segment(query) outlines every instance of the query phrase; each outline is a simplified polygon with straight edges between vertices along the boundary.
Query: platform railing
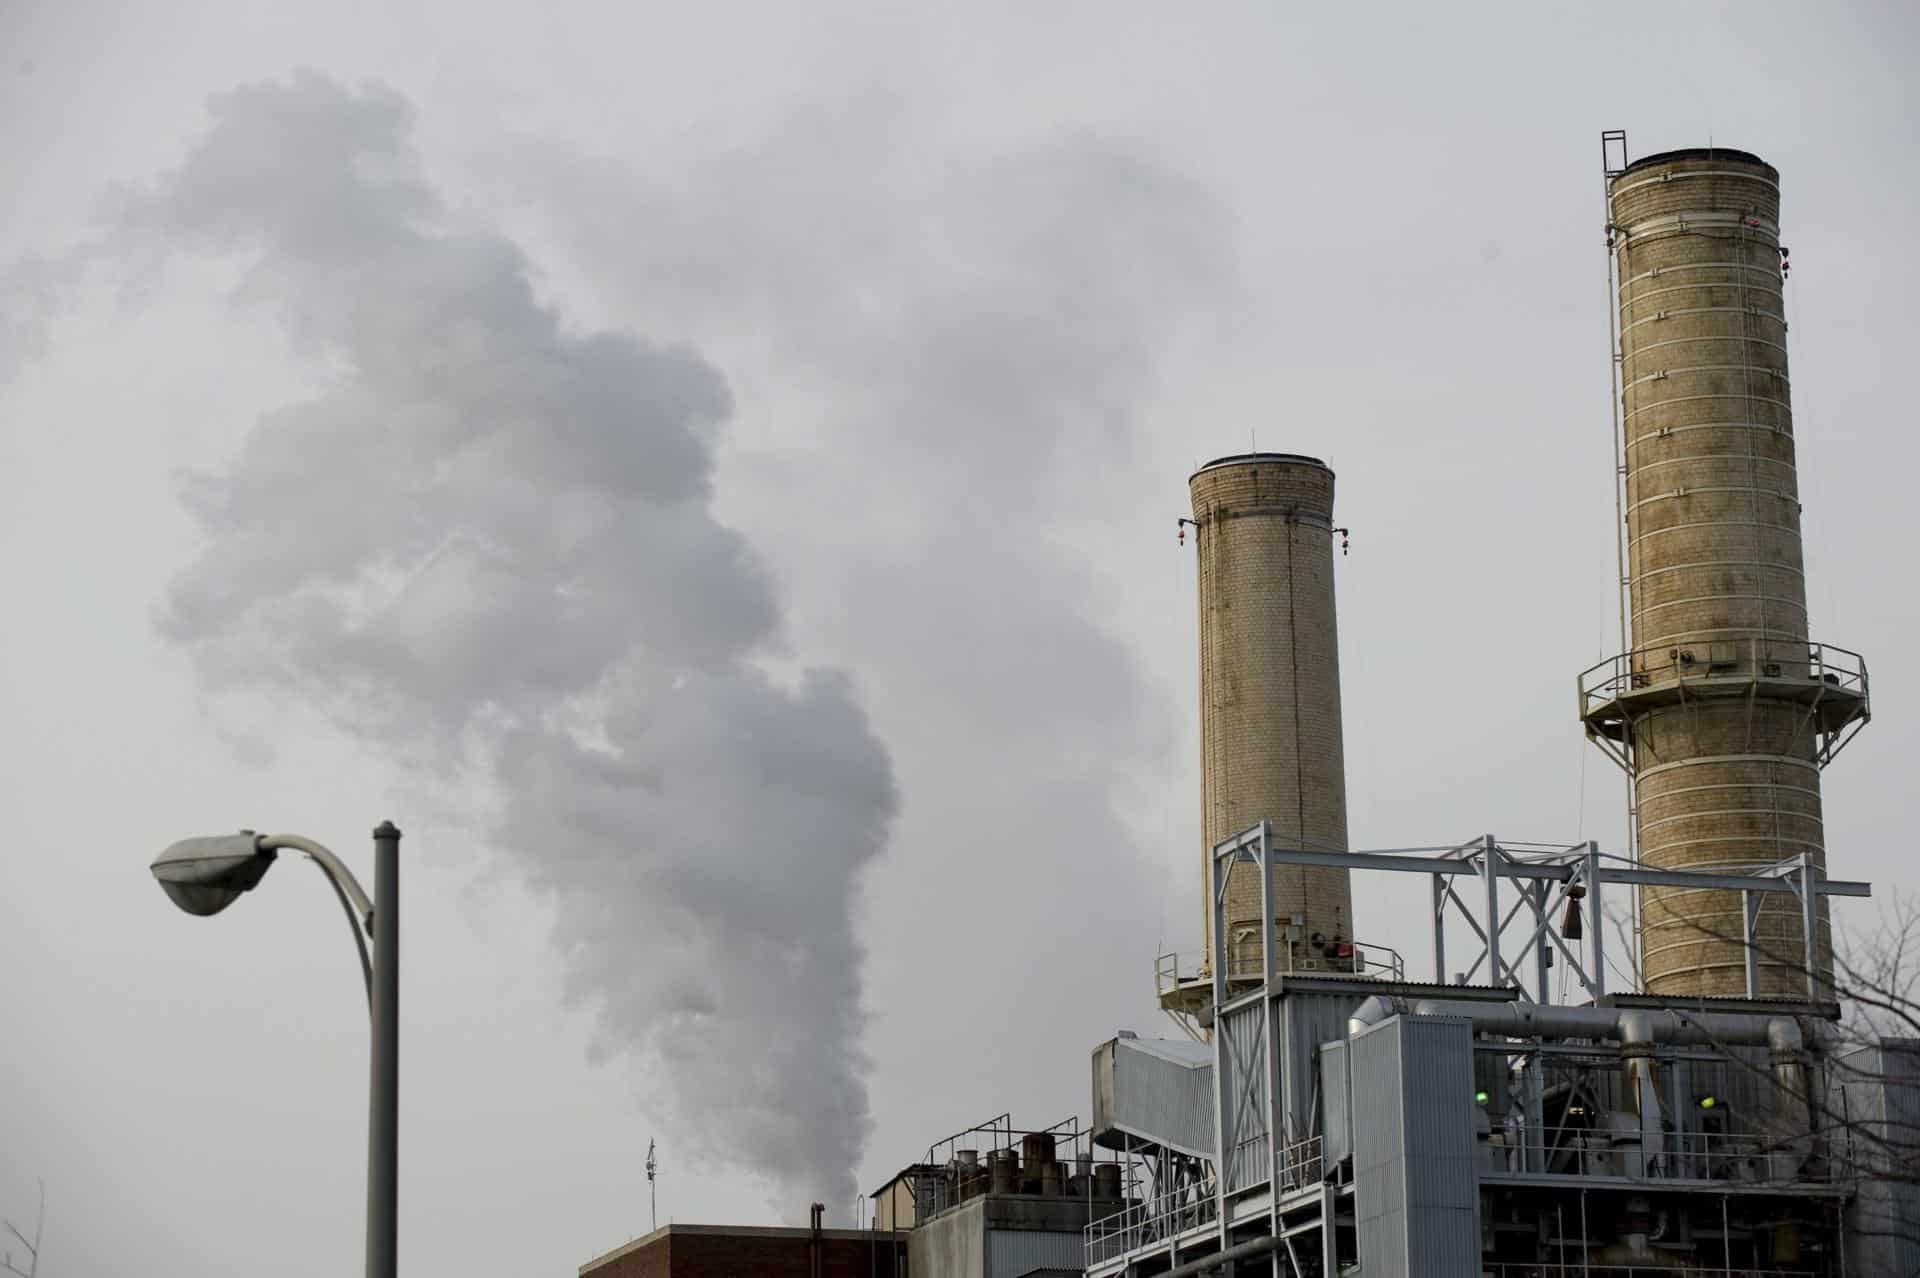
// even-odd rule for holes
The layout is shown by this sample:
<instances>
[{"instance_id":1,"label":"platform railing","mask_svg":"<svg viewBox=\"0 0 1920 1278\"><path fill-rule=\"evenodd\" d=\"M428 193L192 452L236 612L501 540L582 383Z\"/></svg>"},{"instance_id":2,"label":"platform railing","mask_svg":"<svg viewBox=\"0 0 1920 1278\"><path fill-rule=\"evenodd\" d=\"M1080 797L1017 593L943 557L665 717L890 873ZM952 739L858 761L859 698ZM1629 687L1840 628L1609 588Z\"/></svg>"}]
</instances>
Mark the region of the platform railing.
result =
<instances>
[{"instance_id":1,"label":"platform railing","mask_svg":"<svg viewBox=\"0 0 1920 1278\"><path fill-rule=\"evenodd\" d=\"M1486 1140L1486 1170L1493 1173L1612 1177L1655 1182L1682 1180L1746 1184L1809 1183L1822 1178L1807 1173L1805 1152L1796 1152L1780 1140L1758 1131L1667 1133L1667 1148L1647 1152L1629 1132L1612 1133L1585 1128L1550 1128L1528 1132L1517 1129L1497 1130Z\"/></svg>"},{"instance_id":2,"label":"platform railing","mask_svg":"<svg viewBox=\"0 0 1920 1278\"><path fill-rule=\"evenodd\" d=\"M1165 1242L1217 1219L1217 1202L1211 1190L1203 1186L1191 1185L1127 1205L1123 1210L1090 1222L1085 1231L1086 1266L1090 1267L1123 1257L1144 1247Z\"/></svg>"},{"instance_id":3,"label":"platform railing","mask_svg":"<svg viewBox=\"0 0 1920 1278\"><path fill-rule=\"evenodd\" d=\"M1743 682L1758 678L1802 681L1857 695L1866 695L1868 675L1864 658L1856 652L1825 643L1760 638L1647 647L1617 654L1583 671L1579 678L1582 715L1589 713L1597 703L1610 702L1633 692L1676 682Z\"/></svg>"},{"instance_id":4,"label":"platform railing","mask_svg":"<svg viewBox=\"0 0 1920 1278\"><path fill-rule=\"evenodd\" d=\"M1356 941L1350 943L1351 955L1330 957L1319 955L1294 959L1295 944L1276 943L1275 975L1355 975L1377 980L1404 981L1406 964L1398 951L1387 945ZM1177 953L1169 951L1156 956L1156 992L1163 995L1177 986L1190 983L1206 975L1202 954L1197 952ZM1264 975L1258 939L1229 943L1228 981L1258 983Z\"/></svg>"},{"instance_id":5,"label":"platform railing","mask_svg":"<svg viewBox=\"0 0 1920 1278\"><path fill-rule=\"evenodd\" d=\"M1322 1148L1322 1137L1316 1136L1281 1148L1279 1155L1279 1174L1277 1179L1282 1190L1302 1188L1320 1183L1326 1174Z\"/></svg>"},{"instance_id":6,"label":"platform railing","mask_svg":"<svg viewBox=\"0 0 1920 1278\"><path fill-rule=\"evenodd\" d=\"M1157 1246L1217 1219L1217 1203L1210 1187L1191 1185L1126 1206L1120 1211L1090 1222L1085 1231L1087 1267L1124 1257L1143 1248ZM1279 1152L1279 1175L1271 1189L1279 1194L1319 1185L1325 1174L1322 1138L1317 1136L1283 1147ZM1261 1186L1249 1185L1247 1191Z\"/></svg>"}]
</instances>

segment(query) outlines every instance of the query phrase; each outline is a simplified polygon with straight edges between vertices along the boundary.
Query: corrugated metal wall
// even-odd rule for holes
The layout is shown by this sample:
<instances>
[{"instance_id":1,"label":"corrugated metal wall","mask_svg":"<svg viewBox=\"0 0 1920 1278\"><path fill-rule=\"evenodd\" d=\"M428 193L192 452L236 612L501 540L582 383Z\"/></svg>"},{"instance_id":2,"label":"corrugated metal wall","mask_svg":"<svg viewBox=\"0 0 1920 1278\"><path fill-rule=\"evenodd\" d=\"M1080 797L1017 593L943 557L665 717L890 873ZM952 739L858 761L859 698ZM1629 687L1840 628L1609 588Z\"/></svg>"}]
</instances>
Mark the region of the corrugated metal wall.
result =
<instances>
[{"instance_id":1,"label":"corrugated metal wall","mask_svg":"<svg viewBox=\"0 0 1920 1278\"><path fill-rule=\"evenodd\" d=\"M1116 1039L1094 1052L1094 1129L1098 1137L1117 1132L1197 1157L1212 1158L1214 1148L1215 1106L1211 1048L1179 1041Z\"/></svg>"},{"instance_id":2,"label":"corrugated metal wall","mask_svg":"<svg viewBox=\"0 0 1920 1278\"><path fill-rule=\"evenodd\" d=\"M1387 1275L1396 1261L1408 1273L1405 1181L1400 1020L1392 1020L1350 1041L1348 1055L1355 1107L1353 1116L1355 1203L1357 1242L1364 1273Z\"/></svg>"},{"instance_id":3,"label":"corrugated metal wall","mask_svg":"<svg viewBox=\"0 0 1920 1278\"><path fill-rule=\"evenodd\" d=\"M1438 1278L1475 1278L1480 1272L1478 1190L1474 1159L1471 1025L1465 1019L1396 1017L1350 1040L1357 1232L1362 1273L1370 1277L1417 1273Z\"/></svg>"},{"instance_id":4,"label":"corrugated metal wall","mask_svg":"<svg viewBox=\"0 0 1920 1278\"><path fill-rule=\"evenodd\" d=\"M1224 1108L1232 1127L1233 1147L1229 1153L1225 1187L1229 1193L1263 1184L1270 1179L1268 1136L1270 1108L1267 1101L1265 1018L1258 999L1219 1016L1215 1032L1223 1041L1232 1067L1225 1074Z\"/></svg>"},{"instance_id":5,"label":"corrugated metal wall","mask_svg":"<svg viewBox=\"0 0 1920 1278\"><path fill-rule=\"evenodd\" d=\"M1086 1262L1085 1241L1082 1234L1032 1230L989 1230L987 1238L987 1278L1017 1278L1036 1269L1069 1269L1077 1272L1084 1270Z\"/></svg>"},{"instance_id":6,"label":"corrugated metal wall","mask_svg":"<svg viewBox=\"0 0 1920 1278\"><path fill-rule=\"evenodd\" d=\"M1920 1039L1883 1039L1884 1046L1860 1048L1840 1056L1832 1070L1833 1108L1847 1121L1831 1139L1836 1160L1867 1174L1884 1169L1889 1145L1895 1153L1912 1150L1920 1127ZM1863 1180L1846 1216L1846 1251L1854 1274L1920 1274L1920 1186L1881 1179Z\"/></svg>"},{"instance_id":7,"label":"corrugated metal wall","mask_svg":"<svg viewBox=\"0 0 1920 1278\"><path fill-rule=\"evenodd\" d=\"M1329 1042L1321 1048L1319 1056L1319 1076L1324 1102L1323 1156L1329 1169L1352 1153L1352 1123L1351 1082L1348 1071L1349 1055L1345 1041Z\"/></svg>"},{"instance_id":8,"label":"corrugated metal wall","mask_svg":"<svg viewBox=\"0 0 1920 1278\"><path fill-rule=\"evenodd\" d=\"M1318 993L1290 987L1285 998L1275 1005L1281 1017L1280 1029L1282 1080L1282 1145L1292 1144L1316 1134L1316 1055L1321 1044L1345 1039L1348 1019L1364 997L1353 993Z\"/></svg>"}]
</instances>

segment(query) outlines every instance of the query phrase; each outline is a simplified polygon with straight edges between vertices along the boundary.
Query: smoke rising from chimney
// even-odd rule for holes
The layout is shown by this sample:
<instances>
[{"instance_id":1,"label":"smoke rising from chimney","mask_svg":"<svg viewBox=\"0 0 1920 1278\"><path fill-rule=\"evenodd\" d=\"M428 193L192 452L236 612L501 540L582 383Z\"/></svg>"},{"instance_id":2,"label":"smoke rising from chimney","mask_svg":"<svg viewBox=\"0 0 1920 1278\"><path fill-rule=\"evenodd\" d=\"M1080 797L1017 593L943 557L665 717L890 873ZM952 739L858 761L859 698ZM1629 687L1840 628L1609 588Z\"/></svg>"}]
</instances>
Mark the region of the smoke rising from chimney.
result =
<instances>
[{"instance_id":1,"label":"smoke rising from chimney","mask_svg":"<svg viewBox=\"0 0 1920 1278\"><path fill-rule=\"evenodd\" d=\"M210 130L128 216L178 247L247 256L247 297L268 302L327 371L322 392L261 416L225 473L190 477L182 491L207 540L172 584L159 622L209 683L322 705L375 745L404 746L451 786L477 767L494 792L494 846L553 905L568 989L595 1010L598 1054L638 1051L662 1063L667 1113L683 1138L768 1176L781 1203L848 1202L867 1125L859 950L850 911L861 868L883 849L897 802L891 766L844 673L814 669L783 685L754 662L780 642L781 606L754 549L710 511L714 432L731 410L724 378L696 354L612 333L575 334L534 297L523 251L501 235L452 229L410 145L408 104L382 87L350 89L312 74L216 97Z\"/></svg>"}]
</instances>

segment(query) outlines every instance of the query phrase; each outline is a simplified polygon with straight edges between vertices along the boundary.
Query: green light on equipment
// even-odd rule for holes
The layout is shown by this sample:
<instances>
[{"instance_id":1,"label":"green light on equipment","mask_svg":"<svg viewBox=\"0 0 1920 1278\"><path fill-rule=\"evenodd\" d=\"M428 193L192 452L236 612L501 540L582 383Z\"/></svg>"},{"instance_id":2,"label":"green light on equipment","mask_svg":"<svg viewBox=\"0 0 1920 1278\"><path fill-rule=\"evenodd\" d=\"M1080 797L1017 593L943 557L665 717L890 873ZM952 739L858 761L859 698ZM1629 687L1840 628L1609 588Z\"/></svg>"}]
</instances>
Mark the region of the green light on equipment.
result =
<instances>
[{"instance_id":1,"label":"green light on equipment","mask_svg":"<svg viewBox=\"0 0 1920 1278\"><path fill-rule=\"evenodd\" d=\"M1699 1108L1704 1109L1709 1109L1714 1108L1717 1102L1715 1097L1711 1095L1707 1095L1700 1098L1698 1102Z\"/></svg>"},{"instance_id":2,"label":"green light on equipment","mask_svg":"<svg viewBox=\"0 0 1920 1278\"><path fill-rule=\"evenodd\" d=\"M1486 1105L1489 1100L1489 1093L1485 1090L1477 1090L1474 1097L1476 1105Z\"/></svg>"}]
</instances>

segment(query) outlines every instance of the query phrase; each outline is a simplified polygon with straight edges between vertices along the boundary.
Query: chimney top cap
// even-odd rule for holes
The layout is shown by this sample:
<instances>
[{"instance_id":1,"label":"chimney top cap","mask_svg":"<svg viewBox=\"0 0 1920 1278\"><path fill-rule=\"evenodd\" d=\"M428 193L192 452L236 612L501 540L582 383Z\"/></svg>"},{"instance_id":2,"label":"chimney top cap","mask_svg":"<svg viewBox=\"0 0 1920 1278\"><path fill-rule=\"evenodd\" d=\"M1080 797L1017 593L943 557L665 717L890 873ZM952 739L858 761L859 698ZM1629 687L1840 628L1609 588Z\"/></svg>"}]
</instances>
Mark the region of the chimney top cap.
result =
<instances>
[{"instance_id":1,"label":"chimney top cap","mask_svg":"<svg viewBox=\"0 0 1920 1278\"><path fill-rule=\"evenodd\" d=\"M1332 472L1325 462L1318 458L1301 454L1266 452L1251 452L1220 457L1206 463L1193 473L1197 475L1223 467L1268 463L1312 467Z\"/></svg>"},{"instance_id":2,"label":"chimney top cap","mask_svg":"<svg viewBox=\"0 0 1920 1278\"><path fill-rule=\"evenodd\" d=\"M1617 176L1623 176L1645 168L1681 161L1716 160L1732 163L1753 165L1766 170L1777 178L1777 170L1752 152L1724 147L1695 147L1663 151L1633 161Z\"/></svg>"}]
</instances>

